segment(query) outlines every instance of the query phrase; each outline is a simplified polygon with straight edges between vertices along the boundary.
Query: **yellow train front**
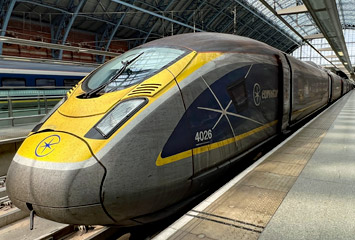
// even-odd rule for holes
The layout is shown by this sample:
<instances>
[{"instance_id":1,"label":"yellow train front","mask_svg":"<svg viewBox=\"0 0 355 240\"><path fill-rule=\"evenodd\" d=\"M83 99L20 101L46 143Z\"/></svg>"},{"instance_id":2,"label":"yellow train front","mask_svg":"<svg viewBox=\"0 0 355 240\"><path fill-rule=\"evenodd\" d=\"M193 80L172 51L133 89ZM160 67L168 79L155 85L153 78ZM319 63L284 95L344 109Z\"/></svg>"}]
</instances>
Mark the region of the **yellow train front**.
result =
<instances>
[{"instance_id":1,"label":"yellow train front","mask_svg":"<svg viewBox=\"0 0 355 240\"><path fill-rule=\"evenodd\" d=\"M132 50L105 64L93 72L62 100L48 116L40 122L24 142L13 160L7 176L7 190L13 203L23 210L33 210L41 217L64 223L77 224L91 224L131 226L156 220L175 210L181 203L205 190L216 177L235 163L242 154L262 143L330 101L340 96L329 93L331 79L326 72L291 58L287 62L284 54L262 43L250 39L222 34L208 33L175 36L154 41ZM293 83L293 99L291 104L290 95L291 67L294 62L293 77L303 70L302 82Z\"/></svg>"}]
</instances>

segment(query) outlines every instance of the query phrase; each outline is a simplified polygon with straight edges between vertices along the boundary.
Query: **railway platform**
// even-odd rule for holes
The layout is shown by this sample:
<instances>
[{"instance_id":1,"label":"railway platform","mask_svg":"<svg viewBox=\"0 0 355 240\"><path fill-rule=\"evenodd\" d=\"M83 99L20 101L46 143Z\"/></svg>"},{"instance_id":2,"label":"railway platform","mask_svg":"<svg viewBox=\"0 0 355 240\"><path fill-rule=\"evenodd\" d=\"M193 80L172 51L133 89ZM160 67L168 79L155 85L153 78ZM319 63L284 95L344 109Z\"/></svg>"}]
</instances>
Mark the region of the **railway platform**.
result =
<instances>
[{"instance_id":1,"label":"railway platform","mask_svg":"<svg viewBox=\"0 0 355 240\"><path fill-rule=\"evenodd\" d=\"M37 123L29 123L31 124L26 124L17 126L4 128L0 128L0 177L5 176L13 158L16 152L26 137L34 127Z\"/></svg>"},{"instance_id":2,"label":"railway platform","mask_svg":"<svg viewBox=\"0 0 355 240\"><path fill-rule=\"evenodd\" d=\"M355 229L355 186L355 92L352 91L323 112L251 166L194 208L154 238L155 240L166 239L174 240L181 239L187 240L194 239L232 239L342 239L354 239Z\"/></svg>"},{"instance_id":3,"label":"railway platform","mask_svg":"<svg viewBox=\"0 0 355 240\"><path fill-rule=\"evenodd\" d=\"M30 132L35 126L38 123L29 123L31 124L26 124L17 126L4 128L0 128L0 144L3 143L12 141L16 141L20 139L23 140Z\"/></svg>"}]
</instances>

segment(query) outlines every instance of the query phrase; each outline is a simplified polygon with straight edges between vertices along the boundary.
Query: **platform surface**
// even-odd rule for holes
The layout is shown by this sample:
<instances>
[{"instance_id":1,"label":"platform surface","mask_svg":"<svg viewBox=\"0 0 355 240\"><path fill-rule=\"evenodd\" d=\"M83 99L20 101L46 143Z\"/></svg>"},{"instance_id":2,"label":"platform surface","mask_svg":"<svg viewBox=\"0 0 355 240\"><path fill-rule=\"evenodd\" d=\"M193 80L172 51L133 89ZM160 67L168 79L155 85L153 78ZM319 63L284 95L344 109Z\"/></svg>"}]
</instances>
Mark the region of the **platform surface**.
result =
<instances>
[{"instance_id":1,"label":"platform surface","mask_svg":"<svg viewBox=\"0 0 355 240\"><path fill-rule=\"evenodd\" d=\"M355 92L352 91L334 104L313 121L300 130L276 149L254 164L244 173L232 180L218 191L197 206L157 236L155 239L206 239L210 240L235 239L355 239L355 118Z\"/></svg>"},{"instance_id":2,"label":"platform surface","mask_svg":"<svg viewBox=\"0 0 355 240\"><path fill-rule=\"evenodd\" d=\"M6 141L11 139L22 138L26 137L35 126L38 123L30 123L32 124L28 124L19 126L3 128L0 128L0 144L1 142L2 141Z\"/></svg>"},{"instance_id":3,"label":"platform surface","mask_svg":"<svg viewBox=\"0 0 355 240\"><path fill-rule=\"evenodd\" d=\"M293 186L285 199L261 235L259 239L355 239L355 138L355 94L353 90L350 97L329 129L318 147Z\"/></svg>"}]
</instances>

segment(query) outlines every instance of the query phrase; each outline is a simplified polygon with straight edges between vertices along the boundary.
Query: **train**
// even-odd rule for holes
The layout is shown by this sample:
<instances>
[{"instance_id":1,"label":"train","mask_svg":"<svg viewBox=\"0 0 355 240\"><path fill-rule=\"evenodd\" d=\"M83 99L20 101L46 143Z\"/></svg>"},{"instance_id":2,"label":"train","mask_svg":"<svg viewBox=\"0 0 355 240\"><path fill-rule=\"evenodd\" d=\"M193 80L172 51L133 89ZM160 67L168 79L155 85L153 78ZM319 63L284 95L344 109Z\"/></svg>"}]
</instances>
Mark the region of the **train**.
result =
<instances>
[{"instance_id":1,"label":"train","mask_svg":"<svg viewBox=\"0 0 355 240\"><path fill-rule=\"evenodd\" d=\"M94 65L76 65L72 64L46 63L32 61L14 60L5 58L0 61L0 116L14 116L26 114L32 114L29 109L35 109L32 112L36 113L37 109L42 107L44 112L45 109L53 107L66 93L71 88L98 66ZM10 97L11 102L8 101Z\"/></svg>"},{"instance_id":2,"label":"train","mask_svg":"<svg viewBox=\"0 0 355 240\"><path fill-rule=\"evenodd\" d=\"M48 63L29 61L5 59L0 59L0 89L15 87L72 87L95 68L94 66L83 66L70 64Z\"/></svg>"},{"instance_id":3,"label":"train","mask_svg":"<svg viewBox=\"0 0 355 240\"><path fill-rule=\"evenodd\" d=\"M353 83L317 66L300 61L264 43L244 37L219 33L204 32L183 34L159 39L130 50L96 69L71 90L31 132L14 157L7 175L7 193L15 206L44 218L63 223L86 225L113 225L123 227L141 225L159 220L174 212L191 199L203 192L228 170L237 168L241 157L278 135L288 132L290 128L318 110L337 100L353 88Z\"/></svg>"}]
</instances>

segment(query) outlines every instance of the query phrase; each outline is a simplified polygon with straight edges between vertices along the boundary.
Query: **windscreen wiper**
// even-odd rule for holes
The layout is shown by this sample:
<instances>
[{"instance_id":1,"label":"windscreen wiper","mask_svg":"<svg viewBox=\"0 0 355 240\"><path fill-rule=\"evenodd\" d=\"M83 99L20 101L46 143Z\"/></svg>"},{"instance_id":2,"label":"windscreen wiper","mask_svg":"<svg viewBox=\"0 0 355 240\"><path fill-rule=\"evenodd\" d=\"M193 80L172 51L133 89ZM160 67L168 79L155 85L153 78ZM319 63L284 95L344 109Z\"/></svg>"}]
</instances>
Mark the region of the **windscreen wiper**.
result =
<instances>
[{"instance_id":1,"label":"windscreen wiper","mask_svg":"<svg viewBox=\"0 0 355 240\"><path fill-rule=\"evenodd\" d=\"M116 80L127 68L127 67L140 57L144 52L141 53L129 61L124 62L122 61L123 66L122 67L119 71L110 78L111 79L95 88L81 96L83 97L81 98L89 98L96 95L110 84Z\"/></svg>"}]
</instances>

